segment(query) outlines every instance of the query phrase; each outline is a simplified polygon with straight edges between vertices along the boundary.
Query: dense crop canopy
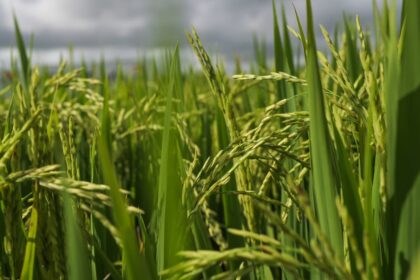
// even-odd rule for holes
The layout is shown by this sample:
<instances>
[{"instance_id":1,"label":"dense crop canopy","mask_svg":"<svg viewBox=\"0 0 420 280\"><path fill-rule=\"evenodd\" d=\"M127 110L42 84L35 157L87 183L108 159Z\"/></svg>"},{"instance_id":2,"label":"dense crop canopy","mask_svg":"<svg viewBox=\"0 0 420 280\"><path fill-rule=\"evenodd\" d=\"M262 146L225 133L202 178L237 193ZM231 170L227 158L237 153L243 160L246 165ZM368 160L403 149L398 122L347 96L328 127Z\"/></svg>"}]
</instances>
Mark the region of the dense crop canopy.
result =
<instances>
[{"instance_id":1,"label":"dense crop canopy","mask_svg":"<svg viewBox=\"0 0 420 280\"><path fill-rule=\"evenodd\" d=\"M296 14L298 30L289 27L284 8L280 11L273 0L274 62L268 61L264 44L255 39L256 60L246 74L239 61L232 78L221 65L214 64L194 29L187 37L202 70L183 70L178 47L167 53L162 63L138 61L135 73L129 73L118 64L115 77L110 75L105 62L77 69L62 62L53 75L49 69L33 66L16 18L14 22L20 63L13 60L10 74L0 79L0 279L11 279L337 279L420 279L420 143L420 1L404 0L400 25L397 21L397 3L385 1L380 11L374 0L374 39L358 18L344 17L341 35L338 27L332 36L324 27L315 26L310 0L306 1L306 20ZM317 50L316 34L323 34L326 47Z\"/></svg>"}]
</instances>

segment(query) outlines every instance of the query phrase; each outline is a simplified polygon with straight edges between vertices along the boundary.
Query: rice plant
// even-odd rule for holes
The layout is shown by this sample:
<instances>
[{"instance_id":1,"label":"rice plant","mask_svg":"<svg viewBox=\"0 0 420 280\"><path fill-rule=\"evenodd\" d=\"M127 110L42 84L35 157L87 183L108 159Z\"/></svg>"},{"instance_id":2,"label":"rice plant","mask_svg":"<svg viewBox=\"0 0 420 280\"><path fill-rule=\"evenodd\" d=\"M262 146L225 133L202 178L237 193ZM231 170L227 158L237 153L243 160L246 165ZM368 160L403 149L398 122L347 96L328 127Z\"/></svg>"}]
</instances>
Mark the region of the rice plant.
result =
<instances>
[{"instance_id":1,"label":"rice plant","mask_svg":"<svg viewBox=\"0 0 420 280\"><path fill-rule=\"evenodd\" d=\"M311 1L306 1L305 28L302 16L296 12L297 30L289 26L285 9L273 0L274 61L268 61L264 45L255 40L256 61L246 71L238 61L235 75L228 74L223 64L214 64L195 28L186 36L202 70L183 67L178 46L168 52L162 62L137 62L135 73L128 73L118 64L116 78L109 77L105 61L75 69L73 63L60 62L56 72L32 64L16 18L14 22L19 61L13 59L9 75L2 77L0 95L0 279L374 279L420 279L420 209L416 204L420 198L420 52L420 3L416 0L403 0L402 14L397 16L397 1L384 1L381 10L374 0L374 24L368 29L357 18L345 17L334 34L314 24ZM326 48L319 50L315 34L323 34Z\"/></svg>"}]
</instances>

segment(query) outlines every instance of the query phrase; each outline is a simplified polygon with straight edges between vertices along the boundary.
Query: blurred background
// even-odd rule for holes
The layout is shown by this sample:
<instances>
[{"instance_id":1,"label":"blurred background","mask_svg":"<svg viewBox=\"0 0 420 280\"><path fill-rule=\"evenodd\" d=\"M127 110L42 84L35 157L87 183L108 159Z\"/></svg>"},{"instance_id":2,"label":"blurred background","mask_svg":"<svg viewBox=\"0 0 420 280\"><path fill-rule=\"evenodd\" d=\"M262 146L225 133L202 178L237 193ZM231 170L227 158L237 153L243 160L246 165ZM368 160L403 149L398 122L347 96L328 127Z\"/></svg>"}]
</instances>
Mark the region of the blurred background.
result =
<instances>
[{"instance_id":1,"label":"blurred background","mask_svg":"<svg viewBox=\"0 0 420 280\"><path fill-rule=\"evenodd\" d=\"M7 68L10 63L10 53L15 44L12 15L15 10L23 33L26 38L34 34L33 62L39 64L56 65L60 58L69 56L69 47L72 46L76 64L83 57L87 62L96 61L103 55L107 61L118 61L129 64L139 58L158 56L161 51L180 43L183 59L193 63L192 54L185 41L185 33L193 26L197 29L205 45L211 52L231 64L239 55L245 62L253 57L253 38L266 42L269 58L272 51L272 15L271 0L0 0L0 68ZM329 30L333 30L336 23L345 13L350 16L359 15L365 25L369 25L372 17L372 2L367 0L312 0L316 23L325 25ZM283 2L290 25L296 26L293 5L305 19L305 0L282 0L277 2L279 10ZM319 44L322 48L322 39L319 33Z\"/></svg>"}]
</instances>

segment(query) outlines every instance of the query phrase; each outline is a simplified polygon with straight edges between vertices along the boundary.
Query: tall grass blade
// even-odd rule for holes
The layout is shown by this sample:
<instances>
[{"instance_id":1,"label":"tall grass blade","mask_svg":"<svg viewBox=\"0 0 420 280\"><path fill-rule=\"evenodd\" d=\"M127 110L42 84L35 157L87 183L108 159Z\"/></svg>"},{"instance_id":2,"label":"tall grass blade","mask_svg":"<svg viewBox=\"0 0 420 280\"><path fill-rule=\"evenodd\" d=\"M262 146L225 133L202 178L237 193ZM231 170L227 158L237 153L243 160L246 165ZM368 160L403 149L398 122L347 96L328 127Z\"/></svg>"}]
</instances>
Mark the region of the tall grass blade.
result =
<instances>
[{"instance_id":1,"label":"tall grass blade","mask_svg":"<svg viewBox=\"0 0 420 280\"><path fill-rule=\"evenodd\" d=\"M66 241L67 261L68 277L72 280L76 280L91 279L90 263L87 255L87 251L86 242L84 242L83 237L78 224L76 216L73 209L74 207L73 202L68 194L64 194L64 209L66 232Z\"/></svg>"},{"instance_id":2,"label":"tall grass blade","mask_svg":"<svg viewBox=\"0 0 420 280\"><path fill-rule=\"evenodd\" d=\"M278 72L284 72L285 70L285 59L284 55L282 39L281 40L280 30L278 22L277 12L275 0L272 0L273 18L273 27L274 47L275 67L275 71ZM277 84L277 95L279 100L285 99L286 97L286 89L285 82L283 81L278 81Z\"/></svg>"},{"instance_id":3,"label":"tall grass blade","mask_svg":"<svg viewBox=\"0 0 420 280\"><path fill-rule=\"evenodd\" d=\"M313 186L316 199L316 207L319 219L322 229L325 233L330 241L335 254L339 259L343 259L343 245L341 224L335 204L335 200L337 195L337 179L333 170L334 160L331 148L331 140L328 130L328 126L325 114L325 108L324 99L317 57L317 53L313 23L311 0L306 0L307 10L307 47L306 58L307 66L306 73L308 85L308 99L310 118L310 142Z\"/></svg>"},{"instance_id":4,"label":"tall grass blade","mask_svg":"<svg viewBox=\"0 0 420 280\"><path fill-rule=\"evenodd\" d=\"M189 240L190 232L186 222L187 213L184 205L180 201L182 194L182 183L180 179L181 166L182 162L178 138L173 126L173 115L176 110L173 101L179 93L177 90L177 72L179 63L178 49L176 49L170 61L168 85L166 91L166 104L164 116L164 124L160 162L158 193L157 216L158 225L157 248L157 263L158 271L162 271L170 266L174 265L178 262L177 253L185 248Z\"/></svg>"},{"instance_id":5,"label":"tall grass blade","mask_svg":"<svg viewBox=\"0 0 420 280\"><path fill-rule=\"evenodd\" d=\"M121 194L119 184L113 163L111 151L111 128L108 98L109 97L107 93L104 98L104 103L101 128L101 136L99 140L98 146L101 168L105 183L110 186L110 195L112 200L114 220L120 234L122 244L124 268L126 272L127 279L132 280L137 279L139 275L143 275L144 280L154 279L146 262L145 257L139 250L135 235L135 231L132 218L127 211L127 204Z\"/></svg>"},{"instance_id":6,"label":"tall grass blade","mask_svg":"<svg viewBox=\"0 0 420 280\"><path fill-rule=\"evenodd\" d=\"M394 277L400 279L408 277L410 264L414 259L420 247L420 226L415 222L420 219L419 211L416 206L420 198L420 162L417 157L420 153L420 114L418 108L420 108L420 72L420 54L418 50L420 43L420 2L413 0L404 0L402 17L404 22L402 31L400 72L399 90L388 94L398 94L398 109L389 111L396 114L391 116L391 125L396 123L395 132L395 151L393 139L390 139L391 151L391 170L395 171L395 176L390 183L389 198L389 211L388 220L390 224L389 230L390 262L389 266L391 270L395 266ZM392 12L395 13L395 4Z\"/></svg>"},{"instance_id":7,"label":"tall grass blade","mask_svg":"<svg viewBox=\"0 0 420 280\"><path fill-rule=\"evenodd\" d=\"M22 35L20 29L17 19L15 15L13 15L14 26L15 30L16 41L20 58L21 66L21 80L23 87L26 92L27 96L28 94L29 86L30 68L30 64L26 50L25 45L25 43Z\"/></svg>"},{"instance_id":8,"label":"tall grass blade","mask_svg":"<svg viewBox=\"0 0 420 280\"><path fill-rule=\"evenodd\" d=\"M25 253L22 270L20 277L20 279L25 280L30 280L34 279L35 260L36 248L36 242L38 226L38 209L34 206L32 209L30 222L30 226L26 244Z\"/></svg>"}]
</instances>

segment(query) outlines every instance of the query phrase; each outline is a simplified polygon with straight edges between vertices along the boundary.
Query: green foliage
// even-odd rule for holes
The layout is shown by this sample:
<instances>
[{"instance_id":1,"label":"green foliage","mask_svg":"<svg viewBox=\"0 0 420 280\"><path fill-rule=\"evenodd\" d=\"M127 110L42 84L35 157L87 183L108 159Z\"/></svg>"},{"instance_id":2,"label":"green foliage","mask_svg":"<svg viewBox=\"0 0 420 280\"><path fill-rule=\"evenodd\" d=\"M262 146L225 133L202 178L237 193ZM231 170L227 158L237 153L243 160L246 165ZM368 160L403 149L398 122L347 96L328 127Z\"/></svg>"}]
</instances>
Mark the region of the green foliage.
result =
<instances>
[{"instance_id":1,"label":"green foliage","mask_svg":"<svg viewBox=\"0 0 420 280\"><path fill-rule=\"evenodd\" d=\"M419 209L416 204L420 198L420 133L420 80L419 76L420 54L420 4L415 0L404 0L399 31L396 0L379 8L374 0L374 40L358 18L345 17L340 35L338 28L332 36L321 26L327 48L324 52L317 49L315 25L310 0L306 1L306 21L297 14L297 31L288 26L284 6L280 18L273 0L273 61L269 61L266 46L255 37L255 59L250 73L245 73L238 59L235 76L229 77L222 65L215 65L194 29L187 37L202 67L202 71L182 67L178 47L161 60L138 61L132 74L117 63L115 77L108 75L105 61L77 69L72 58L69 65L61 63L55 73L31 65L18 23L14 17L19 64L12 57L11 78L0 92L0 279L7 279L300 279L417 279L420 242ZM301 50L305 58L303 64L298 61Z\"/></svg>"}]
</instances>

